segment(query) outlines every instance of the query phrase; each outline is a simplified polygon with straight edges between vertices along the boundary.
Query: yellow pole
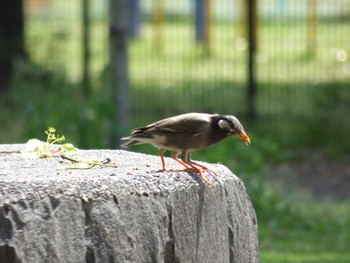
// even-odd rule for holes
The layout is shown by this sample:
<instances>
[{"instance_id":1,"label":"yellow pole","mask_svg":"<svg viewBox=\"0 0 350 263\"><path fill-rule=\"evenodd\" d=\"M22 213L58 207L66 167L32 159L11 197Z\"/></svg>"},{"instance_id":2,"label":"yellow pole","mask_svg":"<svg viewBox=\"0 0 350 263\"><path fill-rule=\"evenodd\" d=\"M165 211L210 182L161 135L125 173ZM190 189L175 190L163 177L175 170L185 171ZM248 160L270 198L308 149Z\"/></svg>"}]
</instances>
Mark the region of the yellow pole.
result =
<instances>
[{"instance_id":1,"label":"yellow pole","mask_svg":"<svg viewBox=\"0 0 350 263\"><path fill-rule=\"evenodd\" d=\"M253 41L254 51L257 51L258 47L258 23L257 4L257 0L253 0L252 2L251 0L252 5L252 9L253 23L252 27L253 33Z\"/></svg>"},{"instance_id":2,"label":"yellow pole","mask_svg":"<svg viewBox=\"0 0 350 263\"><path fill-rule=\"evenodd\" d=\"M247 37L246 31L247 20L248 4L247 0L241 0L240 3L240 13L241 11L239 18L240 16L239 23L239 33L238 37L241 38L245 38L246 41Z\"/></svg>"},{"instance_id":3,"label":"yellow pole","mask_svg":"<svg viewBox=\"0 0 350 263\"><path fill-rule=\"evenodd\" d=\"M153 32L154 36L153 41L153 46L156 51L157 52L161 52L163 48L162 30L163 26L164 17L163 0L154 0L153 3Z\"/></svg>"},{"instance_id":4,"label":"yellow pole","mask_svg":"<svg viewBox=\"0 0 350 263\"><path fill-rule=\"evenodd\" d=\"M310 54L315 54L316 50L317 42L317 1L315 0L308 0L307 13L307 20L308 24L307 29L307 53Z\"/></svg>"}]
</instances>

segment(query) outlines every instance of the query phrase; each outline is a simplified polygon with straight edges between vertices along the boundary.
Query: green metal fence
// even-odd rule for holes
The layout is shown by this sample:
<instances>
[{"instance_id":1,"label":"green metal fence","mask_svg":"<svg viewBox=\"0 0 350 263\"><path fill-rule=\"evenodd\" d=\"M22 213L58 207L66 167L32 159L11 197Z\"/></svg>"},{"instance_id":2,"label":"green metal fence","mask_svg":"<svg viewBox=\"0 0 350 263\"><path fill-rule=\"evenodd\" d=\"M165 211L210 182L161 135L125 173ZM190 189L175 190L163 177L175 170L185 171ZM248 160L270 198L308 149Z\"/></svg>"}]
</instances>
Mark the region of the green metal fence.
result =
<instances>
[{"instance_id":1,"label":"green metal fence","mask_svg":"<svg viewBox=\"0 0 350 263\"><path fill-rule=\"evenodd\" d=\"M246 35L246 8L243 0L228 0L206 1L202 3L207 9L203 12L205 26L203 41L196 41L195 15L196 1L140 0L140 24L133 32L139 32L129 40L129 63L131 98L131 111L133 116L149 120L181 112L196 111L227 113L244 116L247 111L247 57L248 47ZM330 113L341 121L348 121L347 116L350 112L350 0L344 0L307 0L292 1L282 0L262 0L257 2L256 74L257 86L256 109L259 117L289 118L311 117ZM83 18L82 1L27 0L26 5L26 43L31 59L37 63L53 69L63 71L71 81L79 83L87 76L92 90L101 88L100 81L104 77L108 63L108 1L88 0L89 46L84 43L83 27L87 25ZM84 56L88 47L88 61ZM88 69L88 75L82 73Z\"/></svg>"}]
</instances>

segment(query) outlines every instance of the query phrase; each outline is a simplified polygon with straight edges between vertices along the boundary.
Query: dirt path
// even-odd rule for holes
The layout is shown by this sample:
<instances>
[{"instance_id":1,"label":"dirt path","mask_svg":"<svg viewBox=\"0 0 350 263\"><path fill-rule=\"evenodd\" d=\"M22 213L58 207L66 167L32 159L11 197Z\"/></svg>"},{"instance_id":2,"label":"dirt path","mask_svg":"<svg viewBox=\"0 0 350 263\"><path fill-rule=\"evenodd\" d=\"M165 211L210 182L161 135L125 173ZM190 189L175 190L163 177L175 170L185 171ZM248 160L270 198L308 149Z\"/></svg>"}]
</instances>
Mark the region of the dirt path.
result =
<instances>
[{"instance_id":1,"label":"dirt path","mask_svg":"<svg viewBox=\"0 0 350 263\"><path fill-rule=\"evenodd\" d=\"M272 179L279 179L286 180L286 182L310 191L311 196L317 198L346 199L350 199L350 161L349 157L345 157L334 160L329 160L326 155L319 152L309 151L302 152L302 157L299 161L295 161L280 165L274 171L274 175Z\"/></svg>"}]
</instances>

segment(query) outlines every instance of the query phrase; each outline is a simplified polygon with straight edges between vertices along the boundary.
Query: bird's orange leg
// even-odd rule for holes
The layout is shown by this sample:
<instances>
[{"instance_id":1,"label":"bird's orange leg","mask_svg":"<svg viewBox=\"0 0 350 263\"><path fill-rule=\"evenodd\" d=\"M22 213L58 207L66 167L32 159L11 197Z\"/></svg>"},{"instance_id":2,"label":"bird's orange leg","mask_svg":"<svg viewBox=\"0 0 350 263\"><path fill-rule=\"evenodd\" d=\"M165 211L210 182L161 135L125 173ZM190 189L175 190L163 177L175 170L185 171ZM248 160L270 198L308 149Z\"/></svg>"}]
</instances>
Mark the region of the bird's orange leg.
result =
<instances>
[{"instance_id":1,"label":"bird's orange leg","mask_svg":"<svg viewBox=\"0 0 350 263\"><path fill-rule=\"evenodd\" d=\"M179 163L185 167L185 169L184 171L192 170L197 173L202 180L208 185L211 185L210 181L208 181L208 180L203 173L202 170L210 170L208 169L200 169L195 166L192 162L185 162L177 158L177 154L176 153L172 153L172 158Z\"/></svg>"},{"instance_id":2,"label":"bird's orange leg","mask_svg":"<svg viewBox=\"0 0 350 263\"><path fill-rule=\"evenodd\" d=\"M164 157L163 153L165 151L163 149L159 149L159 155L161 159L162 165L162 171L170 171L166 168L165 164Z\"/></svg>"},{"instance_id":3,"label":"bird's orange leg","mask_svg":"<svg viewBox=\"0 0 350 263\"><path fill-rule=\"evenodd\" d=\"M183 161L177 158L178 153L174 152L171 154L172 159L179 163L185 167L185 171L192 169L190 168L192 167L188 165Z\"/></svg>"}]
</instances>

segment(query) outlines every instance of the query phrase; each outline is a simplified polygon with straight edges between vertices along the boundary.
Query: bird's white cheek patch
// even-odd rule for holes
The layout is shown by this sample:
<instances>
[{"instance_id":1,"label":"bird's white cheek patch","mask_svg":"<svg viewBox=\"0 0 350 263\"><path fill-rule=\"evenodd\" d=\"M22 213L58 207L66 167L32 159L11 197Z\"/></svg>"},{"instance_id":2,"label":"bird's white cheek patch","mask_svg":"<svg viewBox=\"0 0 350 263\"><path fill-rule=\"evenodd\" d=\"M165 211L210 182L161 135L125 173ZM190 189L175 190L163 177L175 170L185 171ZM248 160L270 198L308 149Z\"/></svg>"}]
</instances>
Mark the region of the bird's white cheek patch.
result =
<instances>
[{"instance_id":1,"label":"bird's white cheek patch","mask_svg":"<svg viewBox=\"0 0 350 263\"><path fill-rule=\"evenodd\" d=\"M221 129L226 130L230 130L230 126L228 122L225 120L219 120L218 124Z\"/></svg>"}]
</instances>

